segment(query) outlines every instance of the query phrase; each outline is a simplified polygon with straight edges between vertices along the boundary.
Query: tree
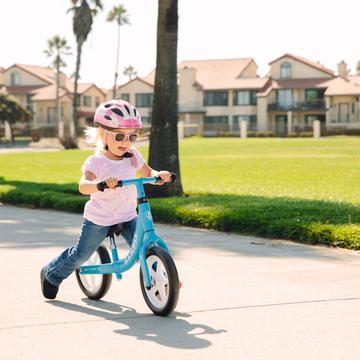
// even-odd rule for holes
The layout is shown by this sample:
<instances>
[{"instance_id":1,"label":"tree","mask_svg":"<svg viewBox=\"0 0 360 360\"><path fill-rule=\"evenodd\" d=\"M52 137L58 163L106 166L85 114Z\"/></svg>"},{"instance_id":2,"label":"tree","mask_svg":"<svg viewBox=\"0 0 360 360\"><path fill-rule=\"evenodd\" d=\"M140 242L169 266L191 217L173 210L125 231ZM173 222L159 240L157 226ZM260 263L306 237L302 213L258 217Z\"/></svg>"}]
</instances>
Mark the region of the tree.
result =
<instances>
[{"instance_id":1,"label":"tree","mask_svg":"<svg viewBox=\"0 0 360 360\"><path fill-rule=\"evenodd\" d=\"M59 139L63 139L64 135L64 124L63 120L60 115L59 97L60 83L60 73L61 67L67 66L63 60L63 56L70 55L70 48L67 44L66 38L60 38L60 36L56 35L48 40L48 49L44 50L48 57L53 57L53 61L52 65L54 66L56 73L56 124L58 124L58 133Z\"/></svg>"},{"instance_id":2,"label":"tree","mask_svg":"<svg viewBox=\"0 0 360 360\"><path fill-rule=\"evenodd\" d=\"M114 6L110 12L108 13L107 20L109 22L116 22L118 26L117 39L117 49L116 62L115 73L113 91L113 98L116 98L117 83L118 71L119 54L120 44L120 29L122 25L130 24L129 17L127 11L122 4L117 6Z\"/></svg>"},{"instance_id":3,"label":"tree","mask_svg":"<svg viewBox=\"0 0 360 360\"><path fill-rule=\"evenodd\" d=\"M0 93L0 119L9 125L10 131L11 141L13 141L13 125L18 121L30 121L30 113L19 104L15 99L8 95Z\"/></svg>"},{"instance_id":4,"label":"tree","mask_svg":"<svg viewBox=\"0 0 360 360\"><path fill-rule=\"evenodd\" d=\"M130 66L125 67L123 73L123 75L125 75L129 77L129 81L132 80L132 77L137 75L137 72L133 66L129 65Z\"/></svg>"},{"instance_id":5,"label":"tree","mask_svg":"<svg viewBox=\"0 0 360 360\"><path fill-rule=\"evenodd\" d=\"M87 1L88 0L71 0L74 6L67 11L73 11L73 31L76 38L77 47L76 60L76 67L74 77L73 106L73 128L71 131L71 138L76 139L79 132L79 128L77 115L78 99L78 95L77 91L80 72L82 48L91 30L93 22L93 17L97 14L99 10L102 10L102 4L100 0L92 0L93 6L91 9Z\"/></svg>"},{"instance_id":6,"label":"tree","mask_svg":"<svg viewBox=\"0 0 360 360\"><path fill-rule=\"evenodd\" d=\"M178 149L178 136L177 129L178 111L177 66L177 48L178 26L178 0L159 0L157 31L157 52L154 97L152 116L152 124L150 137L149 160L149 165L155 169L165 169L176 173L178 177L174 184L166 184L162 186L158 186L146 187L149 195L155 197L164 197L176 195L182 195L182 187L180 179L180 171Z\"/></svg>"}]
</instances>

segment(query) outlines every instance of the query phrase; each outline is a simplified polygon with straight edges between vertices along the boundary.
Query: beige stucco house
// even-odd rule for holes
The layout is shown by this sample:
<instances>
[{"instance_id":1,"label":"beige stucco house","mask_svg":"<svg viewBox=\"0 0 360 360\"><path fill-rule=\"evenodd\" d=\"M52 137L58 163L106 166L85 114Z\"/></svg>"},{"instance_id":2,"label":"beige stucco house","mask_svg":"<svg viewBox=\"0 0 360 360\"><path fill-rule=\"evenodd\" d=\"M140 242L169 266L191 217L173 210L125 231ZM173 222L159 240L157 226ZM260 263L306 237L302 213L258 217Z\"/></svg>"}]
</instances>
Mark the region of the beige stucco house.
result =
<instances>
[{"instance_id":1,"label":"beige stucco house","mask_svg":"<svg viewBox=\"0 0 360 360\"><path fill-rule=\"evenodd\" d=\"M185 125L185 135L198 134L207 136L230 135L239 135L241 121L246 121L250 131L270 131L279 136L284 136L294 133L311 131L314 120L319 120L324 131L335 129L360 129L360 76L349 75L345 62L338 63L337 73L318 63L290 54L284 54L269 63L269 71L266 77L258 77L257 66L253 58L183 61L178 66L179 121ZM4 84L0 91L14 95L22 105L33 112L32 126L56 129L55 118L55 75L52 69L48 67L15 64L6 69L0 68L0 85ZM154 70L144 77L137 77L119 86L116 96L132 102L141 112L145 129L150 127L151 121L155 74ZM81 127L91 123L94 112L98 104L111 97L111 91L107 92L90 83L78 85L79 100L78 115ZM60 80L60 97L61 119L68 125L72 116L72 104L73 82L62 72Z\"/></svg>"},{"instance_id":2,"label":"beige stucco house","mask_svg":"<svg viewBox=\"0 0 360 360\"><path fill-rule=\"evenodd\" d=\"M289 133L311 131L314 120L319 120L323 129L339 128L360 128L359 104L360 86L360 76L349 76L344 62L339 64L338 74L318 63L290 54L285 54L269 63L270 68L267 76L262 78L257 75L257 66L253 58L233 59L184 61L178 65L179 121L185 122L187 134L196 133L209 136L225 134L238 134L240 121L247 121L249 130L258 131L271 131L278 136L285 136ZM120 86L117 95L135 104L144 116L146 123L150 123L155 71L142 78L138 77Z\"/></svg>"},{"instance_id":3,"label":"beige stucco house","mask_svg":"<svg viewBox=\"0 0 360 360\"><path fill-rule=\"evenodd\" d=\"M7 68L2 70L0 79L5 87L7 93L13 95L23 107L27 108L33 114L31 123L32 127L57 129L55 109L56 95L56 75L51 67L34 66L19 64L15 64ZM80 126L84 126L90 123L97 106L106 99L106 93L95 85L95 84L78 84L78 117ZM59 92L60 108L60 120L64 122L65 126L69 126L72 114L73 83L64 73L60 73L60 88Z\"/></svg>"},{"instance_id":4,"label":"beige stucco house","mask_svg":"<svg viewBox=\"0 0 360 360\"><path fill-rule=\"evenodd\" d=\"M188 135L196 133L204 135L217 135L228 132L238 132L240 120L247 120L251 129L256 127L256 92L263 88L267 80L257 77L257 66L254 60L250 58L244 59L200 60L181 62L178 67L179 71L178 83L179 89L179 121L183 121L186 126L185 131ZM127 83L120 86L117 93L119 97L127 98L138 107L147 122L151 122L151 111L154 86L155 70L143 78L136 78Z\"/></svg>"}]
</instances>

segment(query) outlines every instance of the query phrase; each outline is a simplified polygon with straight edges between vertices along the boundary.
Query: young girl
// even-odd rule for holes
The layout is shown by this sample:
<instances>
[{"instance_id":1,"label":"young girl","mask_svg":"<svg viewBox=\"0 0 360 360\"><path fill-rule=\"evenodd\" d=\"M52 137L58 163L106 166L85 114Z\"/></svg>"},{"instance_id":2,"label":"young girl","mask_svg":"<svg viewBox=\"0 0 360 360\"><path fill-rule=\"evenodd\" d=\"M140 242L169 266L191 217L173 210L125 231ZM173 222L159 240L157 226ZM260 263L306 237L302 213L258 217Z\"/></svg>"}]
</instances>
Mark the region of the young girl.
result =
<instances>
[{"instance_id":1,"label":"young girl","mask_svg":"<svg viewBox=\"0 0 360 360\"><path fill-rule=\"evenodd\" d=\"M44 297L50 299L55 299L60 283L83 263L88 260L105 238L111 226L122 222L123 226L122 235L131 247L136 225L136 217L137 195L135 187L130 186L124 187L116 187L118 179L125 180L135 178L137 170L142 177L159 177L163 180L157 184L171 181L171 174L167 171L155 171L147 165L139 151L132 145L138 137L138 130L142 126L141 117L137 110L127 102L122 100L111 100L100 105L97 109L94 116L94 125L97 126L95 137L99 145L94 155L87 158L81 169L83 174L79 182L79 190L81 194L90 195L90 200L85 204L81 233L75 246L68 248L41 270L41 286ZM104 180L109 188L102 192L98 191L96 184Z\"/></svg>"}]
</instances>

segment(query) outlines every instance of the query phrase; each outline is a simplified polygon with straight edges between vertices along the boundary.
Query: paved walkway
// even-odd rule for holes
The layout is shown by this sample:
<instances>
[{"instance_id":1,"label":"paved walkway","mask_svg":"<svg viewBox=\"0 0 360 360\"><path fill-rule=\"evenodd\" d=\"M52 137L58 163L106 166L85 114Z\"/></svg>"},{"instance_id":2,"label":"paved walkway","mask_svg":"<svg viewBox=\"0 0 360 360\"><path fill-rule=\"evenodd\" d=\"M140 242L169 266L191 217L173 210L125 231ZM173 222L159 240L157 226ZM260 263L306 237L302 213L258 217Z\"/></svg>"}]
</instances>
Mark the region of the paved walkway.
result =
<instances>
[{"instance_id":1,"label":"paved walkway","mask_svg":"<svg viewBox=\"0 0 360 360\"><path fill-rule=\"evenodd\" d=\"M73 275L64 282L55 301L45 301L40 292L39 269L66 246L72 245L79 231L82 216L60 212L36 210L0 205L0 258L2 272L0 278L1 299L0 334L0 360L123 359L230 359L253 360L360 360L360 257L357 252L302 245L290 242L247 237L177 226L157 225L158 233L167 240L173 251L183 286L176 311L171 317L161 318L152 315L144 302L140 291L137 267L128 272L120 282L115 281L106 297L101 301L91 301L83 296Z\"/></svg>"}]
</instances>

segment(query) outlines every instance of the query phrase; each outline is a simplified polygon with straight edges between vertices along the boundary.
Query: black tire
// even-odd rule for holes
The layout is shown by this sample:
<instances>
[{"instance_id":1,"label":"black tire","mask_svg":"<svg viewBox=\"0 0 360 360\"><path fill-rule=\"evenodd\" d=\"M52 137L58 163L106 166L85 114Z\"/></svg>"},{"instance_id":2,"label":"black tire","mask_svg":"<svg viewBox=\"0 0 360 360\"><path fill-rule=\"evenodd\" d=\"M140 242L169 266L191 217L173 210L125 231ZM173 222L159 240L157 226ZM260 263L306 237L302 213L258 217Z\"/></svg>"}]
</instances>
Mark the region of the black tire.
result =
<instances>
[{"instance_id":1,"label":"black tire","mask_svg":"<svg viewBox=\"0 0 360 360\"><path fill-rule=\"evenodd\" d=\"M149 267L152 285L150 290L146 290L141 269L140 270L140 283L143 296L148 306L154 314L161 316L166 316L174 310L177 304L179 295L179 280L177 270L174 261L168 252L161 248L157 247L152 247L147 250L146 256L146 260ZM154 273L161 275L162 280L157 285ZM160 291L164 294L163 299Z\"/></svg>"},{"instance_id":2,"label":"black tire","mask_svg":"<svg viewBox=\"0 0 360 360\"><path fill-rule=\"evenodd\" d=\"M78 268L76 271L76 277L79 285L83 293L90 299L97 300L105 296L109 289L112 281L112 274L106 274L86 275L81 275ZM99 246L99 247L89 260L82 265L88 265L91 261L91 265L96 264L103 264L112 262L108 253L108 252L104 246ZM92 288L90 284L91 279L96 281L96 283ZM94 260L91 259L95 259L95 263Z\"/></svg>"}]
</instances>

